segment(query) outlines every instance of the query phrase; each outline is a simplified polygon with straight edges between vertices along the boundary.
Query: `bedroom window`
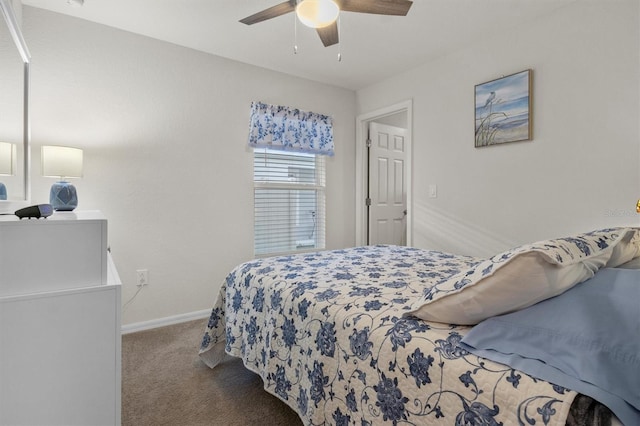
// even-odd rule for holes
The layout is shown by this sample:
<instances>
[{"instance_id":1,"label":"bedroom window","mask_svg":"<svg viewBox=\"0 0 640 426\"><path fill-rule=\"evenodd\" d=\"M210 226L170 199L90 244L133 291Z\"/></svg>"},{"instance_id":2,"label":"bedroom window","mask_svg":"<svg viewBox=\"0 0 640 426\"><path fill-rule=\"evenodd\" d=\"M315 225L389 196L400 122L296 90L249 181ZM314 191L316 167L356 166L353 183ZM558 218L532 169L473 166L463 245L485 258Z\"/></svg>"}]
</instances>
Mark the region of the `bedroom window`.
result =
<instances>
[{"instance_id":1,"label":"bedroom window","mask_svg":"<svg viewBox=\"0 0 640 426\"><path fill-rule=\"evenodd\" d=\"M248 145L254 149L254 252L256 256L291 253L325 248L325 156L334 156L333 129L333 120L331 116L280 105L272 105L261 102L252 102L251 107Z\"/></svg>"},{"instance_id":2,"label":"bedroom window","mask_svg":"<svg viewBox=\"0 0 640 426\"><path fill-rule=\"evenodd\" d=\"M254 249L255 255L270 255L325 248L325 156L314 154L255 148L254 153Z\"/></svg>"}]
</instances>

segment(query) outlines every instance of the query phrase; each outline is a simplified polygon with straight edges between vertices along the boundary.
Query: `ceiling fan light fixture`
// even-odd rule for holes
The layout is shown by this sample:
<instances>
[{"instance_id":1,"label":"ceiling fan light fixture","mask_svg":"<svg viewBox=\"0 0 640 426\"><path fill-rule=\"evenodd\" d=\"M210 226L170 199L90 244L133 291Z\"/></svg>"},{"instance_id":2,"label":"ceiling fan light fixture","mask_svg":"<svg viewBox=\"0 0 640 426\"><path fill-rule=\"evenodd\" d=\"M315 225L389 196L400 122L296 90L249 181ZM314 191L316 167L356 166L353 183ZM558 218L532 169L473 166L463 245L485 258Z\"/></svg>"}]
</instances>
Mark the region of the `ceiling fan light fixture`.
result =
<instances>
[{"instance_id":1,"label":"ceiling fan light fixture","mask_svg":"<svg viewBox=\"0 0 640 426\"><path fill-rule=\"evenodd\" d=\"M312 28L323 28L335 22L338 17L340 10L337 4L332 0L302 0L296 7L296 14L299 20L305 25Z\"/></svg>"}]
</instances>

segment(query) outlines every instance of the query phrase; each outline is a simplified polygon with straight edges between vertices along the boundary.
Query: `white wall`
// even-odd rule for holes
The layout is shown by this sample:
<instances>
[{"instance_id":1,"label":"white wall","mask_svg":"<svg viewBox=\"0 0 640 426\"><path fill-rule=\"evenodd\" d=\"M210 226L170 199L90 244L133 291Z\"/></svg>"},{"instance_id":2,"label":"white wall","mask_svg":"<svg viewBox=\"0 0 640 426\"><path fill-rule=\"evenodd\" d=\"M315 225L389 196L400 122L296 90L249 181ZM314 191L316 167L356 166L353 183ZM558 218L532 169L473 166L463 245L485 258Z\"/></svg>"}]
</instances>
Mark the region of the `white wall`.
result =
<instances>
[{"instance_id":1,"label":"white wall","mask_svg":"<svg viewBox=\"0 0 640 426\"><path fill-rule=\"evenodd\" d=\"M24 7L24 34L32 54L32 113L33 203L48 202L48 192L53 180L40 177L40 145L61 144L83 148L85 157L84 179L74 181L79 193L79 209L103 211L109 220L109 238L115 262L123 281L123 303L135 295L135 269L148 268L150 283L122 315L124 324L156 319L211 308L226 274L237 264L253 257L252 153L246 148L250 102L256 100L292 106L334 116L336 155L327 161L327 248L339 248L354 245L354 192L353 183L355 93L251 66L40 9Z\"/></svg>"},{"instance_id":2,"label":"white wall","mask_svg":"<svg viewBox=\"0 0 640 426\"><path fill-rule=\"evenodd\" d=\"M445 57L358 91L358 115L407 99L413 99L413 169L414 223L413 241L416 246L481 256L489 256L514 245L610 226L640 225L640 216L635 211L635 203L640 195L639 81L640 75L639 13L637 0L595 1L578 1L551 14L502 34L490 36ZM474 85L529 68L533 70L533 141L474 149ZM438 184L438 198L428 198L428 184Z\"/></svg>"}]
</instances>

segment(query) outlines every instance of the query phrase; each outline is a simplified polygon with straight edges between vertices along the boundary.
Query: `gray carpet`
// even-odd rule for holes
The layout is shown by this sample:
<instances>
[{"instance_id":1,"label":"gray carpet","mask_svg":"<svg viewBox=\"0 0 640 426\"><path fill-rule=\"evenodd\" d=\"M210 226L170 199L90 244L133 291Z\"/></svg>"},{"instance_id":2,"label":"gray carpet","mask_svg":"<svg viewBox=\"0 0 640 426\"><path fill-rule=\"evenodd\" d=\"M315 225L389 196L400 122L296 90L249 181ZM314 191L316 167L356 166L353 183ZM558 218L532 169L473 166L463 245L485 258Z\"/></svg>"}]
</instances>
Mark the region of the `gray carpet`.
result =
<instances>
[{"instance_id":1,"label":"gray carpet","mask_svg":"<svg viewBox=\"0 0 640 426\"><path fill-rule=\"evenodd\" d=\"M197 354L200 342L207 320L197 320L166 327L124 335L122 339L122 424L135 426L154 425L218 425L222 426L269 425L298 426L302 424L298 416L283 402L263 390L263 382L259 376L247 370L239 359L230 359L211 369L201 362Z\"/></svg>"}]
</instances>

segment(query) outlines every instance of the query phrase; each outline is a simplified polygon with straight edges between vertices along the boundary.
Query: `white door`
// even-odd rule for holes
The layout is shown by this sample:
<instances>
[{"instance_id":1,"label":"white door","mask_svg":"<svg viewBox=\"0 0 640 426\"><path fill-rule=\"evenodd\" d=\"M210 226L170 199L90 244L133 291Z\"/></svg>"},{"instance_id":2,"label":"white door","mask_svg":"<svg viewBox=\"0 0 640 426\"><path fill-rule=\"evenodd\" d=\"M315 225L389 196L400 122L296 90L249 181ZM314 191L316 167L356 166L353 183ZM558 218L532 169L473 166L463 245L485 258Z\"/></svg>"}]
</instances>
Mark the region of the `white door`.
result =
<instances>
[{"instance_id":1,"label":"white door","mask_svg":"<svg viewBox=\"0 0 640 426\"><path fill-rule=\"evenodd\" d=\"M384 244L405 245L407 228L407 172L407 130L400 128L371 122L369 126L369 171L368 244Z\"/></svg>"}]
</instances>

